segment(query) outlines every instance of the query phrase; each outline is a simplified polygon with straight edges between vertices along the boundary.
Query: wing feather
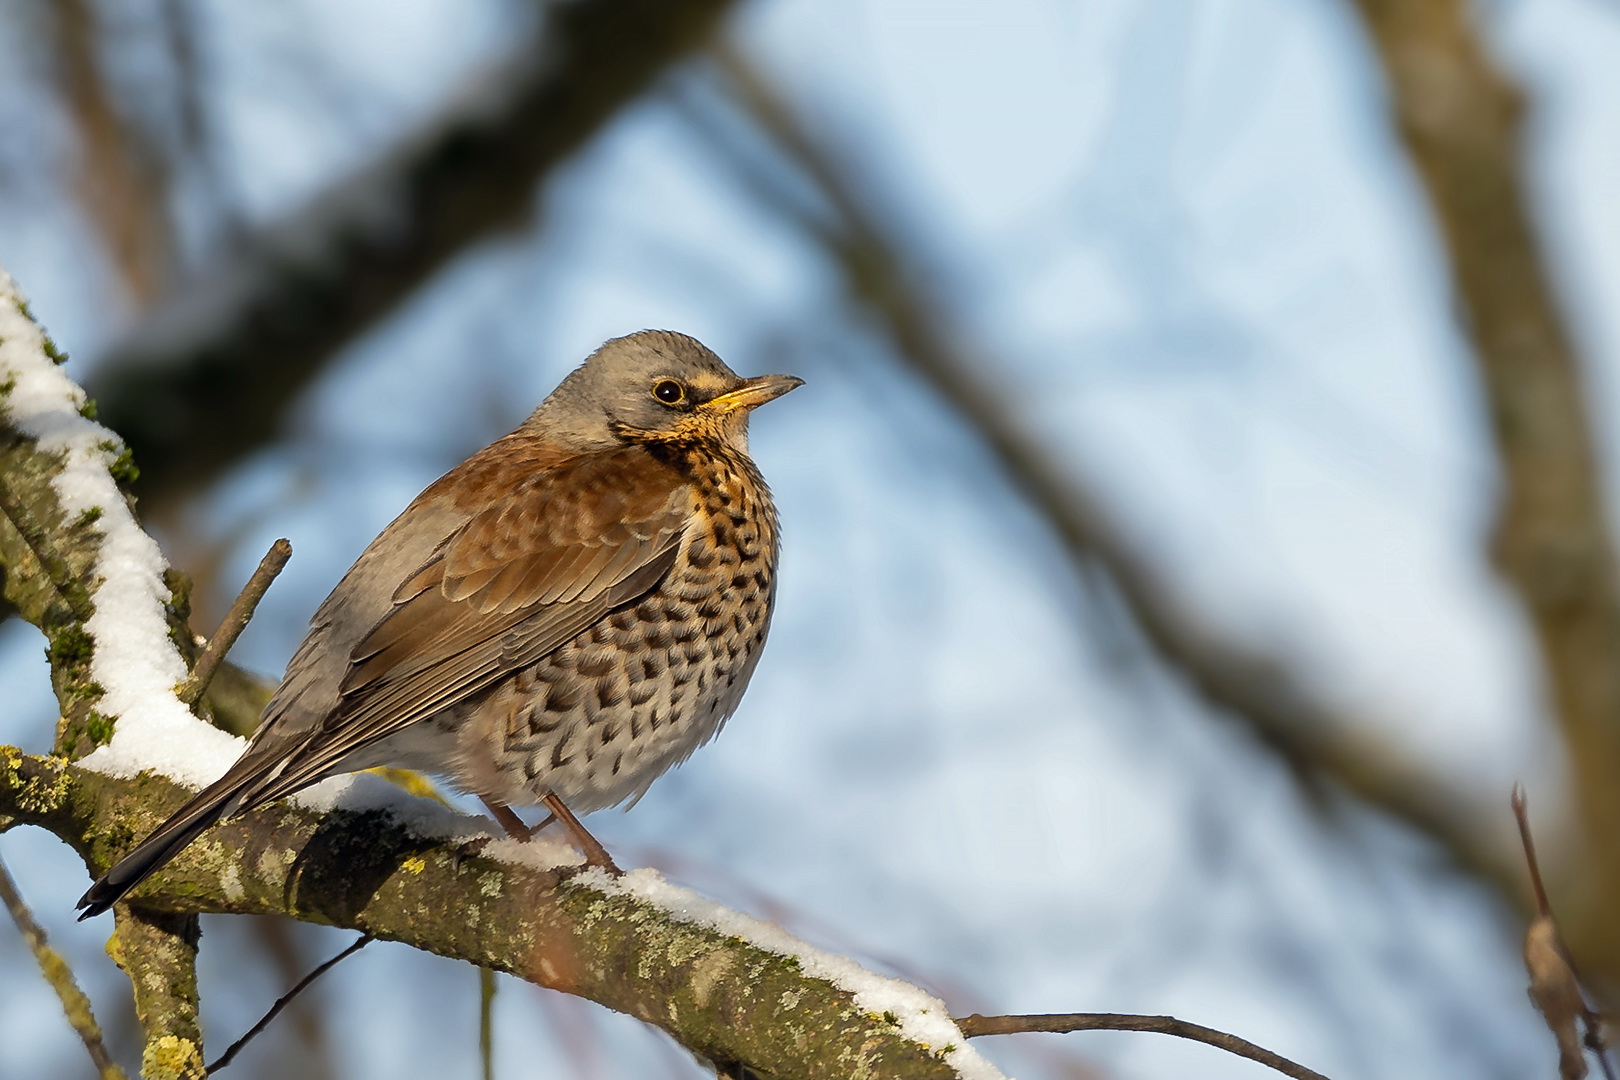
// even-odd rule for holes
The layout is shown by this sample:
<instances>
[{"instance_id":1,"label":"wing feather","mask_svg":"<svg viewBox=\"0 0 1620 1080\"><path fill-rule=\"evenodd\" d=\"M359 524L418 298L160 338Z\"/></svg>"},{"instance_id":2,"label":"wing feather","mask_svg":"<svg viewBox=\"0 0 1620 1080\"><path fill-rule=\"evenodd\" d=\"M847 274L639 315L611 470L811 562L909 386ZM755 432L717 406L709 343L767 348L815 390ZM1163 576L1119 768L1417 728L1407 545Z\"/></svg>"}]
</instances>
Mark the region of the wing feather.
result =
<instances>
[{"instance_id":1,"label":"wing feather","mask_svg":"<svg viewBox=\"0 0 1620 1080\"><path fill-rule=\"evenodd\" d=\"M363 740L378 738L482 690L504 674L553 650L613 607L649 590L671 563L693 509L690 490L682 474L635 447L577 458L521 477L505 477L507 495L472 514L394 594L394 604L353 648L339 704L321 728L329 732L347 729Z\"/></svg>"},{"instance_id":2,"label":"wing feather","mask_svg":"<svg viewBox=\"0 0 1620 1080\"><path fill-rule=\"evenodd\" d=\"M562 645L618 605L632 601L654 587L673 564L693 510L692 490L682 473L636 446L570 457L535 439L516 435L488 447L431 486L369 547L319 610L243 761L231 812L243 811L317 781L367 745L479 693Z\"/></svg>"},{"instance_id":3,"label":"wing feather","mask_svg":"<svg viewBox=\"0 0 1620 1080\"><path fill-rule=\"evenodd\" d=\"M677 550L671 545L656 559L639 568L615 588L597 595L590 602L544 607L501 637L498 649L470 648L435 665L377 683L378 690L356 698L339 722L321 732L298 753L295 765L267 780L261 790L253 793L246 804L256 805L290 794L314 782L352 753L412 723L418 722L495 683L502 675L532 663L582 631L604 613L647 592L673 564Z\"/></svg>"}]
</instances>

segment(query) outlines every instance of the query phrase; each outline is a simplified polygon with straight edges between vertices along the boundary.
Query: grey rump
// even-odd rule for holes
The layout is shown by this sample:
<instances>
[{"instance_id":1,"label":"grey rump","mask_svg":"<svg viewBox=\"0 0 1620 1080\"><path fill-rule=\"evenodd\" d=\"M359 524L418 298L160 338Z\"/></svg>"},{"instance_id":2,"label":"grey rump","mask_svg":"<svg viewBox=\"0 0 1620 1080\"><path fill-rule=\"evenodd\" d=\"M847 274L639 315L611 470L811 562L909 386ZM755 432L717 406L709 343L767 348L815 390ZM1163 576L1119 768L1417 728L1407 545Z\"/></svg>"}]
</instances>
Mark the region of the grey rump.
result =
<instances>
[{"instance_id":1,"label":"grey rump","mask_svg":"<svg viewBox=\"0 0 1620 1080\"><path fill-rule=\"evenodd\" d=\"M519 429L473 456L424 491L364 552L318 610L246 752L219 781L205 789L99 880L80 901L86 917L104 910L212 824L339 773L385 764L430 771L499 808L555 796L580 813L638 798L656 778L712 737L737 706L760 656L773 605L779 529L769 491L746 451L750 410L800 385L791 375L741 379L701 343L678 333L646 331L608 342L568 376Z\"/></svg>"}]
</instances>

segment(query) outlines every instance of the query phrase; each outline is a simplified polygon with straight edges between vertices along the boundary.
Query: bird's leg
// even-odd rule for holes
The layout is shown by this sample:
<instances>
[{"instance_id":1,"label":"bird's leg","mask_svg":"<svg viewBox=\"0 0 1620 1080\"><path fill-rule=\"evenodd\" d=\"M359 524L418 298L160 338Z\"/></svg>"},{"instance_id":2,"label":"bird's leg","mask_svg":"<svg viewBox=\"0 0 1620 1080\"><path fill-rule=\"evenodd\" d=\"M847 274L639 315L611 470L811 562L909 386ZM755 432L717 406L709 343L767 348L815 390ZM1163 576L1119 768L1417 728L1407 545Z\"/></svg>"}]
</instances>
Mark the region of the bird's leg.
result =
<instances>
[{"instance_id":1,"label":"bird's leg","mask_svg":"<svg viewBox=\"0 0 1620 1080\"><path fill-rule=\"evenodd\" d=\"M542 800L555 818L567 831L586 856L587 865L598 867L616 877L623 874L606 850L567 807L555 793L548 793Z\"/></svg>"},{"instance_id":2,"label":"bird's leg","mask_svg":"<svg viewBox=\"0 0 1620 1080\"><path fill-rule=\"evenodd\" d=\"M546 819L531 828L508 806L483 797L479 799L512 839L527 841L553 822L560 822L586 857L587 865L598 867L615 876L623 874L605 849L555 794L548 794L542 799L551 812Z\"/></svg>"},{"instance_id":3,"label":"bird's leg","mask_svg":"<svg viewBox=\"0 0 1620 1080\"><path fill-rule=\"evenodd\" d=\"M480 797L481 801L498 824L502 826L511 839L526 841L546 823L530 829L517 814L504 804Z\"/></svg>"}]
</instances>

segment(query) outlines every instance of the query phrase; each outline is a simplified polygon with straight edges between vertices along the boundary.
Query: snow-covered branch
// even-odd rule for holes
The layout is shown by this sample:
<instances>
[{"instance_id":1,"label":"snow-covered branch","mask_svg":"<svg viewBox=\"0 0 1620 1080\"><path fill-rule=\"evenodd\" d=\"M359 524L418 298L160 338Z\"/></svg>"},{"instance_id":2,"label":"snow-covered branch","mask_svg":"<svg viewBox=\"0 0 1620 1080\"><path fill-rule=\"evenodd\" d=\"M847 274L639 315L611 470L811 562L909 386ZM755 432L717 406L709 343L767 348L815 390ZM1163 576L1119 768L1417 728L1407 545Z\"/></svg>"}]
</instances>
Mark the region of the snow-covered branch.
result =
<instances>
[{"instance_id":1,"label":"snow-covered branch","mask_svg":"<svg viewBox=\"0 0 1620 1080\"><path fill-rule=\"evenodd\" d=\"M143 1066L149 1075L198 1076L202 1054L196 1015L194 915L201 912L276 914L360 930L595 1000L663 1028L697 1054L768 1077L995 1078L1001 1074L969 1047L943 1003L912 985L878 975L640 870L619 879L580 870L573 849L542 839L521 843L495 837L479 819L466 818L368 775L330 780L290 800L216 827L145 884L119 918L113 953L131 975L147 1040ZM116 437L88 417L83 392L66 378L9 278L0 277L0 398L4 435L0 482L29 520L0 534L8 595L23 614L55 634L52 656L65 716L77 708L51 758L0 746L0 826L42 825L76 848L93 871L105 868L236 756L242 743L193 715L176 693L187 680L192 639L161 554L140 526L114 475L129 464Z\"/></svg>"},{"instance_id":2,"label":"snow-covered branch","mask_svg":"<svg viewBox=\"0 0 1620 1080\"><path fill-rule=\"evenodd\" d=\"M196 718L175 694L187 674L193 645L186 622L187 595L183 579L171 573L155 542L141 528L122 486L135 471L118 437L93 420L94 407L59 367L63 356L33 319L16 284L0 270L0 512L0 557L7 598L48 636L53 685L62 710L53 750L66 759L140 758L159 745L171 749L170 768L187 757L181 746L211 747L216 759L240 742ZM121 910L110 951L130 977L143 1034L143 1074L149 1077L201 1077L201 1043L194 963L197 936L195 916L152 916ZM21 754L8 752L0 768L18 768L0 800L0 827L30 822L32 814L55 805L64 790L64 774L24 769Z\"/></svg>"},{"instance_id":3,"label":"snow-covered branch","mask_svg":"<svg viewBox=\"0 0 1620 1080\"><path fill-rule=\"evenodd\" d=\"M1001 1075L970 1048L942 1002L909 984L869 972L847 959L818 951L783 932L669 883L651 870L634 870L616 881L595 870L580 872L577 855L557 841L493 839L480 820L468 819L367 776L350 791L343 807L328 809L284 803L216 827L139 890L140 904L151 912L276 914L351 929L515 975L534 983L582 996L662 1028L691 1050L721 1064L743 1063L762 1077L964 1078L990 1080ZM92 866L103 866L190 793L152 774L123 779L74 765L0 749L0 815L44 826L75 846Z\"/></svg>"}]
</instances>

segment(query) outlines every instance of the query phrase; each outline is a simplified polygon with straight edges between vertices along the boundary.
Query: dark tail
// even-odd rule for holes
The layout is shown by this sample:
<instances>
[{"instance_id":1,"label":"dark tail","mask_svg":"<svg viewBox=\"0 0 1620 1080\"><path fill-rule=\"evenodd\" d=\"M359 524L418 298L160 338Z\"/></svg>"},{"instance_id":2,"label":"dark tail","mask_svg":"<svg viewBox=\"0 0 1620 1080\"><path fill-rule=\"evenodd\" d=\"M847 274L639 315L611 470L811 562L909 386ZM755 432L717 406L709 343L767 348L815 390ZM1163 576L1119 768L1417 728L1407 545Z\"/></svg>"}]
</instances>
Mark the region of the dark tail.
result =
<instances>
[{"instance_id":1,"label":"dark tail","mask_svg":"<svg viewBox=\"0 0 1620 1080\"><path fill-rule=\"evenodd\" d=\"M92 885L76 905L82 912L80 920L97 915L107 910L130 890L170 861L203 832L223 817L243 788L242 778L235 767L224 778L202 791Z\"/></svg>"}]
</instances>

